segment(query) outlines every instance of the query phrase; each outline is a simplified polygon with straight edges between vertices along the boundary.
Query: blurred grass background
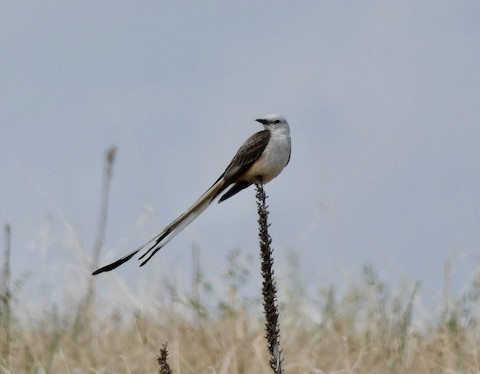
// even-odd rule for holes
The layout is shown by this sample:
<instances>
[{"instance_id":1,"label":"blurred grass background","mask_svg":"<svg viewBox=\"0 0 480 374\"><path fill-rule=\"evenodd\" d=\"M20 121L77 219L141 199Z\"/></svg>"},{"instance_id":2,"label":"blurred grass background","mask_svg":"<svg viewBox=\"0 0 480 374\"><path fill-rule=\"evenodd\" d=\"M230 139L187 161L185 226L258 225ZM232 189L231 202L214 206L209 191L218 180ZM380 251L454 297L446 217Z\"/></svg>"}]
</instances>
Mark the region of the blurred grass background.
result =
<instances>
[{"instance_id":1,"label":"blurred grass background","mask_svg":"<svg viewBox=\"0 0 480 374\"><path fill-rule=\"evenodd\" d=\"M175 373L270 373L260 298L251 300L241 295L243 285L249 282L249 272L237 261L228 261L231 267L224 280L228 291L212 305L203 303L204 295L209 293L212 286L199 280L190 292L179 292L170 284L164 284L162 295L148 311L137 310L128 312L114 308L106 312L98 313L95 304L86 309L86 297L71 303L61 312L52 304L51 309L31 314L29 318L17 318L16 310L23 305L14 292L5 293L5 282L2 286L1 320L2 352L0 364L3 373L149 373L160 372L156 358L163 343L168 342L170 368ZM341 295L331 286L319 288L317 301L307 299L297 279L284 278L279 280L280 323L285 373L479 373L480 328L479 323L480 277L476 278L470 289L459 297L445 299L442 307L427 319L417 320L414 316L416 296L420 285L414 282L397 287L385 284L371 267L365 265L361 281L349 285ZM238 250L229 256L239 256Z\"/></svg>"}]
</instances>

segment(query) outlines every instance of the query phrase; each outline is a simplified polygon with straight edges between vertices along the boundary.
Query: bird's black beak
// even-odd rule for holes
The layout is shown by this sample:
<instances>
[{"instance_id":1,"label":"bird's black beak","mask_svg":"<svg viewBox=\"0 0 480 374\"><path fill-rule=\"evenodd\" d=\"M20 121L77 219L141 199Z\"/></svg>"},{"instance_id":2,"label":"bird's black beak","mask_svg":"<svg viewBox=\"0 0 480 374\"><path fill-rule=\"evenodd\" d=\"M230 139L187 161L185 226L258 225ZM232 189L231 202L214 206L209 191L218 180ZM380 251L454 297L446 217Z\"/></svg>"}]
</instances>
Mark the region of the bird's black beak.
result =
<instances>
[{"instance_id":1,"label":"bird's black beak","mask_svg":"<svg viewBox=\"0 0 480 374\"><path fill-rule=\"evenodd\" d=\"M267 120L263 119L258 119L254 120L256 121L263 124L264 125L265 125L269 122Z\"/></svg>"}]
</instances>

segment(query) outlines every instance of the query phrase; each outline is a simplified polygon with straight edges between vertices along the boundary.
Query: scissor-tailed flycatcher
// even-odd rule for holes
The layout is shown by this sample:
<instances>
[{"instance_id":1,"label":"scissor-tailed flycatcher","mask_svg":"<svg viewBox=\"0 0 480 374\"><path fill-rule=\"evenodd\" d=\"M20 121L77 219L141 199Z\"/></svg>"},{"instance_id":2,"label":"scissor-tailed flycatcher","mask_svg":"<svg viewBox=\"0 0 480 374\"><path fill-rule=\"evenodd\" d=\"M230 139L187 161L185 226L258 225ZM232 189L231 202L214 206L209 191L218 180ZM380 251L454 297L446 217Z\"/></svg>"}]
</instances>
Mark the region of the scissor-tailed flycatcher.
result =
<instances>
[{"instance_id":1,"label":"scissor-tailed flycatcher","mask_svg":"<svg viewBox=\"0 0 480 374\"><path fill-rule=\"evenodd\" d=\"M112 270L129 260L142 249L148 246L148 250L140 256L139 260L144 259L140 266L142 266L150 260L153 255L170 241L207 208L217 196L230 187L220 198L219 203L227 199L256 182L267 183L280 174L280 173L290 160L291 144L289 125L283 116L276 114L271 114L256 120L264 125L264 130L260 131L249 137L239 149L226 169L213 185L188 209L176 219L164 228L162 232L130 253L116 261L93 272L93 275Z\"/></svg>"}]
</instances>

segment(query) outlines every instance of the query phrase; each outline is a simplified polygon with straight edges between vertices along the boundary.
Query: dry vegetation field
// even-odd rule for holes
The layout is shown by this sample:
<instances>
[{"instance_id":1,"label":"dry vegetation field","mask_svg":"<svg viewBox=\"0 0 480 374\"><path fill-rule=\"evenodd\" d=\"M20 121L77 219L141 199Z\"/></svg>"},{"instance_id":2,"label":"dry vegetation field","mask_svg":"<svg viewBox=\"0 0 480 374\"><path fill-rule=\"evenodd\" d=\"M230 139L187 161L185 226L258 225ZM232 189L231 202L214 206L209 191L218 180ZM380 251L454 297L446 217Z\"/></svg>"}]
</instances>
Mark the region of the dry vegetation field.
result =
<instances>
[{"instance_id":1,"label":"dry vegetation field","mask_svg":"<svg viewBox=\"0 0 480 374\"><path fill-rule=\"evenodd\" d=\"M13 301L16 295L3 295L1 310L1 345L0 368L3 373L161 373L157 358L163 344L168 342L168 363L172 373L271 373L267 348L260 300L245 300L238 294L236 286L232 285L229 294L214 307L202 305L202 299L195 293L183 295L160 304L146 315L140 311L127 314L114 310L101 316L96 313L95 302L88 308L83 300L61 316L53 309L25 321L16 319L15 307L22 300ZM337 295L333 288L321 289L317 303L304 299L302 290L296 281L283 280L279 285L281 346L283 350L283 369L285 373L480 373L479 283L475 282L469 291L456 300L445 300L445 307L421 325L412 319L418 285L405 286L400 290L393 289L380 280L374 270L365 266L362 281L350 286L343 295Z\"/></svg>"}]
</instances>

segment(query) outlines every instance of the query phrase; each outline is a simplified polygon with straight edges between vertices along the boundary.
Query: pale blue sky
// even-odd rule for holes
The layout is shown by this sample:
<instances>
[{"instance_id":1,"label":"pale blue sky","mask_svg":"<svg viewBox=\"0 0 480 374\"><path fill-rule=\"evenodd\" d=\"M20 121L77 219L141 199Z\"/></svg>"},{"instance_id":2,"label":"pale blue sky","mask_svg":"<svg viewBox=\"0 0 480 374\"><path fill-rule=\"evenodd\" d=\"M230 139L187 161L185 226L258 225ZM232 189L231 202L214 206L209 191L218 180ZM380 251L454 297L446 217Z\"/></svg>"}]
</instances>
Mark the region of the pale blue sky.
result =
<instances>
[{"instance_id":1,"label":"pale blue sky","mask_svg":"<svg viewBox=\"0 0 480 374\"><path fill-rule=\"evenodd\" d=\"M5 1L0 5L0 96L0 170L0 222L12 225L12 263L14 275L28 274L24 293L45 294L59 301L67 292L75 294L89 273L88 260L75 243L77 237L88 250L93 246L104 152L113 143L120 149L115 167L103 263L122 255L146 240L192 203L220 174L241 143L260 126L253 119L271 112L283 113L291 124L293 148L290 166L267 187L278 273L285 269L289 251L298 254L301 280L309 284L312 295L321 284L332 283L341 288L356 278L363 264L370 263L393 285L420 280L422 296L435 302L442 292L444 262L452 261L454 293L467 287L480 260L480 5L479 1L332 2L304 1L301 5L285 1L228 3L220 1L199 2L121 1L41 2ZM227 252L236 247L257 259L254 190L247 190L236 198L210 208L140 272L134 260L98 282L112 294L116 287L127 287L130 294L142 294L149 284L167 276L189 286L192 242L200 245L205 276L214 282L225 272Z\"/></svg>"}]
</instances>

